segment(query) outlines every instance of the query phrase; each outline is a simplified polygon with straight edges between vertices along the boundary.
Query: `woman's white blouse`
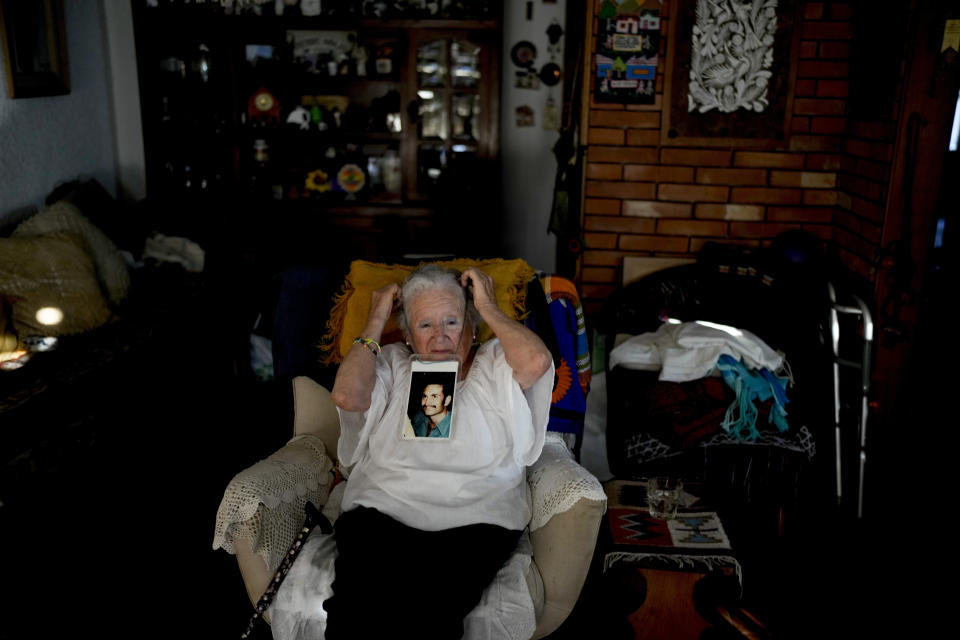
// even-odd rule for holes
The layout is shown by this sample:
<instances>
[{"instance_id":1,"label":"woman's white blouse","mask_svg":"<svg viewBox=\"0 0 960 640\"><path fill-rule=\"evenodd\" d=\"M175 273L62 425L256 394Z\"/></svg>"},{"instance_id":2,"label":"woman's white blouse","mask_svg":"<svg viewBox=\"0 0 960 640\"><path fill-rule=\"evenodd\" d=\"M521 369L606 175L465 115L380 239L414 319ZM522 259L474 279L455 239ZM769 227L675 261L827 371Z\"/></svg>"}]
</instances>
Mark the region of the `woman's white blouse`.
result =
<instances>
[{"instance_id":1,"label":"woman's white blouse","mask_svg":"<svg viewBox=\"0 0 960 640\"><path fill-rule=\"evenodd\" d=\"M525 469L537 460L543 447L553 386L553 366L528 390L520 389L497 338L480 346L465 380L457 383L454 399L453 419L450 438L401 438L408 403L410 379L410 350L398 342L384 347L376 363L376 380L369 409L364 413L340 411L341 426L337 453L342 465L351 468L341 507L345 511L360 505L375 508L407 525L424 530L438 530L478 523L488 523L515 530L526 528L531 516L530 498Z\"/></svg>"}]
</instances>

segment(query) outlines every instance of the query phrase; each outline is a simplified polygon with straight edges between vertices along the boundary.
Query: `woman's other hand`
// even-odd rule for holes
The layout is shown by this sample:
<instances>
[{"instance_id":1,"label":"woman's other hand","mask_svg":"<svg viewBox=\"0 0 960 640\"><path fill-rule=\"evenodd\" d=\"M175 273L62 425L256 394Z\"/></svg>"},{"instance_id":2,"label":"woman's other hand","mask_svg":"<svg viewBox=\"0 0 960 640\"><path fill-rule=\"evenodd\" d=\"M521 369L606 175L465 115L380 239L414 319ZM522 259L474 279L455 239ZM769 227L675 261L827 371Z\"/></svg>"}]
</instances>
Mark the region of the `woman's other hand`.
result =
<instances>
[{"instance_id":1,"label":"woman's other hand","mask_svg":"<svg viewBox=\"0 0 960 640\"><path fill-rule=\"evenodd\" d=\"M401 297L401 287L395 283L390 283L372 292L370 310L368 316L367 326L363 336L379 341L383 330L393 312L399 308ZM377 335L368 335L368 330Z\"/></svg>"},{"instance_id":2,"label":"woman's other hand","mask_svg":"<svg viewBox=\"0 0 960 640\"><path fill-rule=\"evenodd\" d=\"M375 366L377 355L365 345L353 344L338 369L331 394L336 406L346 411L357 412L365 411L369 408L375 381ZM392 283L374 291L371 295L371 303L366 326L359 337L380 342L384 328L391 315L400 302L401 290L398 284Z\"/></svg>"},{"instance_id":3,"label":"woman's other hand","mask_svg":"<svg viewBox=\"0 0 960 640\"><path fill-rule=\"evenodd\" d=\"M495 285L493 278L487 274L475 268L468 268L461 275L461 285L467 289L473 299L474 305L482 317L485 312L493 308L498 308L497 305Z\"/></svg>"},{"instance_id":4,"label":"woman's other hand","mask_svg":"<svg viewBox=\"0 0 960 640\"><path fill-rule=\"evenodd\" d=\"M492 277L476 268L468 268L462 274L461 283L473 296L474 305L487 325L500 340L507 362L512 367L514 379L525 389L531 386L548 370L552 363L552 356L542 340L533 332L500 310L497 304L495 285Z\"/></svg>"}]
</instances>

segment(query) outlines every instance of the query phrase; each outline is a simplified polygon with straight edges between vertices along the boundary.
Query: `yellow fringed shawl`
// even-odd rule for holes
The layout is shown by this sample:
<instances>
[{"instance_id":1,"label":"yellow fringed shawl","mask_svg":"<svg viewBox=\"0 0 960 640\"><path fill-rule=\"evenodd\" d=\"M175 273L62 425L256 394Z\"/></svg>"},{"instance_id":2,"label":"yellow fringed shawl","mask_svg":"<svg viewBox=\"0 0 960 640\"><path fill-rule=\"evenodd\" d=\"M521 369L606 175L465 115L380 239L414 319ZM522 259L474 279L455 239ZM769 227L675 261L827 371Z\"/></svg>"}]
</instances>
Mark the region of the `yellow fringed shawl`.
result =
<instances>
[{"instance_id":1,"label":"yellow fringed shawl","mask_svg":"<svg viewBox=\"0 0 960 640\"><path fill-rule=\"evenodd\" d=\"M321 341L321 361L326 364L341 362L351 347L354 340L365 327L369 311L372 292L392 282L399 284L418 267L399 265L389 265L358 260L353 261L341 291L337 296L327 324L327 330ZM522 319L525 311L526 285L536 272L522 259L508 260L499 259L483 260L458 259L435 263L442 267L464 270L471 267L478 268L492 277L495 283L498 307L513 319ZM388 344L403 339L395 315L389 319L382 336L381 344ZM479 339L484 342L493 335L486 325L479 328Z\"/></svg>"}]
</instances>

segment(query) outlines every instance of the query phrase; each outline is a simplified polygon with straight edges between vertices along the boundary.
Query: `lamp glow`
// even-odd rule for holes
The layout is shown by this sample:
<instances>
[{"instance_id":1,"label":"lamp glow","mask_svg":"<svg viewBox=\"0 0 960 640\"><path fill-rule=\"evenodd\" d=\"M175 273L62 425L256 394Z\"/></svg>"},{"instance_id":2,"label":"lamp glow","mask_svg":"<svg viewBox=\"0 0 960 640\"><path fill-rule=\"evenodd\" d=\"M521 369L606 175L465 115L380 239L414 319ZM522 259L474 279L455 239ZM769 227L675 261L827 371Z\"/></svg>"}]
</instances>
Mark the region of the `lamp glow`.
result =
<instances>
[{"instance_id":1,"label":"lamp glow","mask_svg":"<svg viewBox=\"0 0 960 640\"><path fill-rule=\"evenodd\" d=\"M35 315L37 321L43 325L50 326L59 324L63 319L63 313L59 308L53 307L45 307L38 310Z\"/></svg>"}]
</instances>

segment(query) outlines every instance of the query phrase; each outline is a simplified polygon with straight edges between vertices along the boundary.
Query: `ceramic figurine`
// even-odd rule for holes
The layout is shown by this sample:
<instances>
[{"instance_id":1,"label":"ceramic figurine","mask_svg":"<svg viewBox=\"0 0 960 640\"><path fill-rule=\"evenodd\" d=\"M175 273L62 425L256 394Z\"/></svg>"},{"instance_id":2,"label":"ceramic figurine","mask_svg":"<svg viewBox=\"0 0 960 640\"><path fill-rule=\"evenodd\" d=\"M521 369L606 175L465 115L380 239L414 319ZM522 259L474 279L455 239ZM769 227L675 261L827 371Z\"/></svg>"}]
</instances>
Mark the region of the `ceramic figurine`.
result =
<instances>
[{"instance_id":1,"label":"ceramic figurine","mask_svg":"<svg viewBox=\"0 0 960 640\"><path fill-rule=\"evenodd\" d=\"M289 114L286 121L289 124L297 124L301 130L308 130L312 119L310 112L301 106L297 106Z\"/></svg>"},{"instance_id":2,"label":"ceramic figurine","mask_svg":"<svg viewBox=\"0 0 960 640\"><path fill-rule=\"evenodd\" d=\"M367 68L368 56L366 47L360 45L355 48L354 57L356 65L356 75L363 77L367 75Z\"/></svg>"}]
</instances>

